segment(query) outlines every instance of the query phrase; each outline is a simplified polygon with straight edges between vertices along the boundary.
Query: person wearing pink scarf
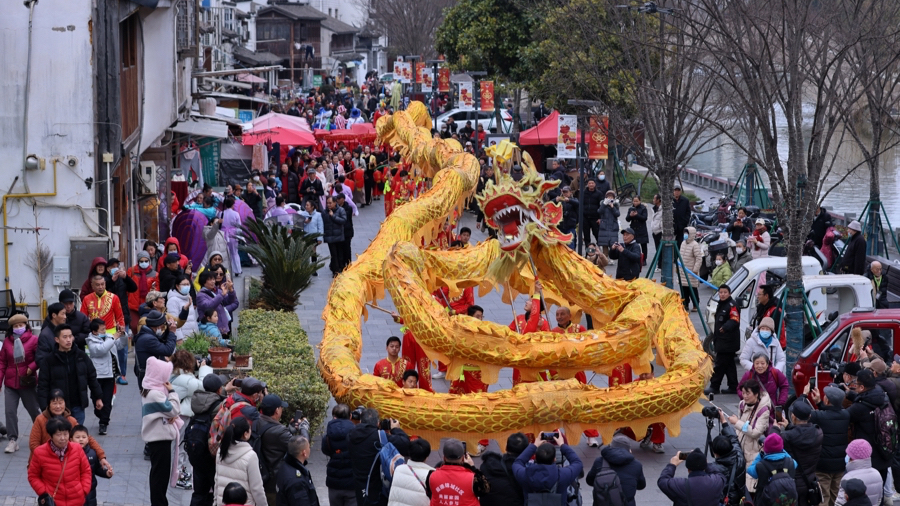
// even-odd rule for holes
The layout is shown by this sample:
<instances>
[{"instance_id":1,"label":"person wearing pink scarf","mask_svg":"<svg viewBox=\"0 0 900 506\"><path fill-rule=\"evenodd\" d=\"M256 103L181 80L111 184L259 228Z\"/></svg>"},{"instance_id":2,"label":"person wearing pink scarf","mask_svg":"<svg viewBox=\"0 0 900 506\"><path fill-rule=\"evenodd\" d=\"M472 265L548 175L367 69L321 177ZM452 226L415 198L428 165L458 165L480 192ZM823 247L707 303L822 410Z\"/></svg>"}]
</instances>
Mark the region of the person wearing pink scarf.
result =
<instances>
[{"instance_id":1,"label":"person wearing pink scarf","mask_svg":"<svg viewBox=\"0 0 900 506\"><path fill-rule=\"evenodd\" d=\"M174 367L170 362L151 357L147 359L145 375L142 382L142 421L141 436L145 443L151 462L149 477L149 484L151 503L155 506L169 506L166 496L167 486L175 486L178 477L177 462L172 457L172 442L175 441L175 449L180 444L179 431L184 422L180 418L180 400L169 381Z\"/></svg>"}]
</instances>

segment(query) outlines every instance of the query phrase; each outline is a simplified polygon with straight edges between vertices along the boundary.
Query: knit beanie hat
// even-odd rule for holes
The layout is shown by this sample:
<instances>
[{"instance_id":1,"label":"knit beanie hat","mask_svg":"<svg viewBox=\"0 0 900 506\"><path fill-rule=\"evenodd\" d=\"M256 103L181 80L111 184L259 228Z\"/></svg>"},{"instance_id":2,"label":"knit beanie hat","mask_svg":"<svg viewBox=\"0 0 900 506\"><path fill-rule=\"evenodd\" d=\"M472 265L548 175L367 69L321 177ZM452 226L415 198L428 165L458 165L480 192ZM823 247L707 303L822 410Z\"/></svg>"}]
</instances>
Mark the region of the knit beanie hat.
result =
<instances>
[{"instance_id":1,"label":"knit beanie hat","mask_svg":"<svg viewBox=\"0 0 900 506\"><path fill-rule=\"evenodd\" d=\"M773 330L774 331L776 327L774 321L771 317L764 317L760 322L759 327L766 327Z\"/></svg>"},{"instance_id":2,"label":"knit beanie hat","mask_svg":"<svg viewBox=\"0 0 900 506\"><path fill-rule=\"evenodd\" d=\"M872 454L872 447L865 439L855 439L849 443L846 450L846 454L850 457L851 460L860 460L870 458Z\"/></svg>"},{"instance_id":3,"label":"knit beanie hat","mask_svg":"<svg viewBox=\"0 0 900 506\"><path fill-rule=\"evenodd\" d=\"M763 445L763 451L768 455L774 454L783 451L783 441L781 437L777 434L772 434L767 436Z\"/></svg>"},{"instance_id":4,"label":"knit beanie hat","mask_svg":"<svg viewBox=\"0 0 900 506\"><path fill-rule=\"evenodd\" d=\"M705 470L707 466L707 462L704 454L696 449L689 454L686 460L686 467L688 471L700 471Z\"/></svg>"}]
</instances>

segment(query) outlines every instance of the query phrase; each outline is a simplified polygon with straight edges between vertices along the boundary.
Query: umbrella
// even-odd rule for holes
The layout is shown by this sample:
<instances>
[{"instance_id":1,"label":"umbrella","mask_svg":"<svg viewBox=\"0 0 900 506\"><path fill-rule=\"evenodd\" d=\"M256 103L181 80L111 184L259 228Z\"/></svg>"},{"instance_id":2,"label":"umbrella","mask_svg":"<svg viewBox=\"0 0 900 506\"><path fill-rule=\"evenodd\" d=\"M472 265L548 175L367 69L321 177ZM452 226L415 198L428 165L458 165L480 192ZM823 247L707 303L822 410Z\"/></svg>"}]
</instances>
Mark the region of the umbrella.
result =
<instances>
[{"instance_id":1,"label":"umbrella","mask_svg":"<svg viewBox=\"0 0 900 506\"><path fill-rule=\"evenodd\" d=\"M306 119L300 117L271 112L250 121L250 127L245 129L244 134L251 133L257 133L260 131L265 131L275 127L279 127L302 131L310 133L312 131Z\"/></svg>"},{"instance_id":2,"label":"umbrella","mask_svg":"<svg viewBox=\"0 0 900 506\"><path fill-rule=\"evenodd\" d=\"M267 80L251 74L247 73L242 73L237 76L237 80L242 82L249 83L267 83Z\"/></svg>"},{"instance_id":3,"label":"umbrella","mask_svg":"<svg viewBox=\"0 0 900 506\"><path fill-rule=\"evenodd\" d=\"M241 219L241 223L244 224L246 223L248 219L255 219L253 211L248 204L242 200L236 198L233 208L239 215Z\"/></svg>"},{"instance_id":4,"label":"umbrella","mask_svg":"<svg viewBox=\"0 0 900 506\"><path fill-rule=\"evenodd\" d=\"M281 143L282 145L303 146L310 146L315 145L316 141L312 133L297 130L293 130L282 127L275 127L264 131L242 134L242 145L254 145L267 142L268 141Z\"/></svg>"}]
</instances>

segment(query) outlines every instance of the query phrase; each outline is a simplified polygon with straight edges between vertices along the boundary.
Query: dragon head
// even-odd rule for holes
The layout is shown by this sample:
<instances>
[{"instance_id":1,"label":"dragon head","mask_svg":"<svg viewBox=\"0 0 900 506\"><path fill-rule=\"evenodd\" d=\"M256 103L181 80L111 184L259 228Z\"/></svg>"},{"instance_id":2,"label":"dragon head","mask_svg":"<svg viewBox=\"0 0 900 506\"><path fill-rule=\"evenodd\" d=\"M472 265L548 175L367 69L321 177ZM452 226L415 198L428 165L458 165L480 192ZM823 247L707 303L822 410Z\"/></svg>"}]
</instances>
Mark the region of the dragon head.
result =
<instances>
[{"instance_id":1,"label":"dragon head","mask_svg":"<svg viewBox=\"0 0 900 506\"><path fill-rule=\"evenodd\" d=\"M557 227L563 218L562 208L559 204L552 202L541 202L544 194L558 185L559 181L546 181L538 174L529 157L522 162L524 175L518 182L501 170L498 182L488 181L482 194L476 197L484 213L487 225L497 230L501 249L506 252L512 252L527 242L531 238L537 239L546 245L571 242L573 235L560 232Z\"/></svg>"}]
</instances>

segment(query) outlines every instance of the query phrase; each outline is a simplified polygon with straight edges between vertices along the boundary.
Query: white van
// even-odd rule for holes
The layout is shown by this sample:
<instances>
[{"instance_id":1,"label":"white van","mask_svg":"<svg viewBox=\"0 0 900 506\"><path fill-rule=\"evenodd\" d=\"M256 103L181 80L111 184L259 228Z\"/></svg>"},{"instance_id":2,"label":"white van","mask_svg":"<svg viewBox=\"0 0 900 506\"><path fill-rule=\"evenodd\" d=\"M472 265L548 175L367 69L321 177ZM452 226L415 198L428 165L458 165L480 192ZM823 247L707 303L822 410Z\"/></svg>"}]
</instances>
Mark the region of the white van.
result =
<instances>
[{"instance_id":1,"label":"white van","mask_svg":"<svg viewBox=\"0 0 900 506\"><path fill-rule=\"evenodd\" d=\"M726 283L731 289L732 296L736 304L741 308L741 335L745 336L745 331L755 314L757 302L756 293L760 284L768 284L778 286L784 284L786 277L787 261L786 257L767 257L750 261L743 265ZM822 274L822 267L817 259L804 255L801 260L804 276L817 275ZM707 322L711 332L715 323L715 314L719 299L717 290L710 298L707 305Z\"/></svg>"}]
</instances>

